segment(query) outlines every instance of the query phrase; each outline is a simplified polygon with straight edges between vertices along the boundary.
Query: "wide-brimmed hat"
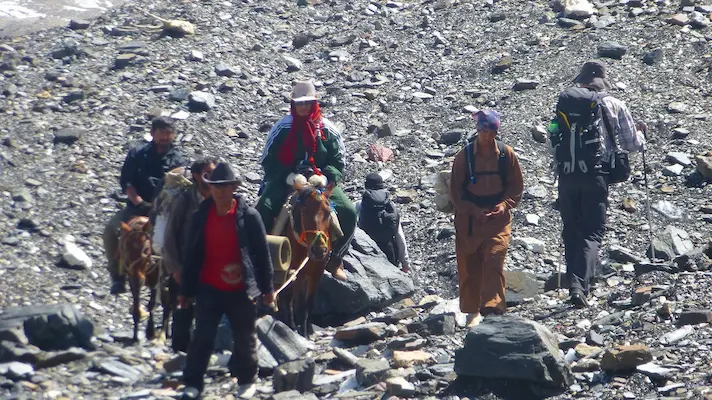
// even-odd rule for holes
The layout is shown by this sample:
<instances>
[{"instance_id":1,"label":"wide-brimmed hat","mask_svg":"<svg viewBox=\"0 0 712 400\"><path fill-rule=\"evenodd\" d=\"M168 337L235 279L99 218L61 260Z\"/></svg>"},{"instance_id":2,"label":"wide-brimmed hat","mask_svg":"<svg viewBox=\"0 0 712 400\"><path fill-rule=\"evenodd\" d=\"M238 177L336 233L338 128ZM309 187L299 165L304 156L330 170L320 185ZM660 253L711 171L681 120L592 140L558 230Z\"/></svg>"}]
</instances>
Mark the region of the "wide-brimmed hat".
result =
<instances>
[{"instance_id":1,"label":"wide-brimmed hat","mask_svg":"<svg viewBox=\"0 0 712 400\"><path fill-rule=\"evenodd\" d=\"M381 175L377 173L369 173L366 177L365 184L365 188L371 190L378 190L384 188L384 183L383 179Z\"/></svg>"},{"instance_id":2,"label":"wide-brimmed hat","mask_svg":"<svg viewBox=\"0 0 712 400\"><path fill-rule=\"evenodd\" d=\"M237 177L232 169L229 164L223 162L219 162L209 177L206 173L203 177L206 183L215 185L226 184L241 184L242 182L241 178Z\"/></svg>"},{"instance_id":3,"label":"wide-brimmed hat","mask_svg":"<svg viewBox=\"0 0 712 400\"><path fill-rule=\"evenodd\" d=\"M314 85L311 81L298 81L293 88L291 96L291 102L298 102L317 101L316 90Z\"/></svg>"},{"instance_id":4,"label":"wide-brimmed hat","mask_svg":"<svg viewBox=\"0 0 712 400\"><path fill-rule=\"evenodd\" d=\"M600 90L607 90L613 87L607 79L606 68L605 64L603 62L596 60L591 60L584 63L579 73L574 80L575 83L594 87Z\"/></svg>"}]
</instances>

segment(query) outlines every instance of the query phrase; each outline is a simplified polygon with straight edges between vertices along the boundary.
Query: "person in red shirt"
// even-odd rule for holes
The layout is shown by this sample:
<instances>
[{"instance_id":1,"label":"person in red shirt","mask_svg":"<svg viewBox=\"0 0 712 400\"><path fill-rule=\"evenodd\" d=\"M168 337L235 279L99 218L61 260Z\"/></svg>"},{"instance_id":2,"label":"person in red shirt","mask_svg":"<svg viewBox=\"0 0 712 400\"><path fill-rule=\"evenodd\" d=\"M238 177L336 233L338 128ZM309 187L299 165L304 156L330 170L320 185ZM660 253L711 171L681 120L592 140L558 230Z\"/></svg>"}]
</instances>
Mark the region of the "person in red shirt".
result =
<instances>
[{"instance_id":1,"label":"person in red shirt","mask_svg":"<svg viewBox=\"0 0 712 400\"><path fill-rule=\"evenodd\" d=\"M227 163L219 163L208 179L204 178L211 186L211 198L204 200L193 215L192 232L186 254L186 263L182 272L179 307L187 306L191 299L195 299L196 328L188 352L183 378L186 386L182 399L198 399L203 391L204 378L212 351L220 320L224 314L229 321L233 335L233 354L228 366L232 375L237 378L239 386L238 397L247 398L254 396L258 370L255 321L256 317L256 307L253 299L261 295L264 304L268 305L274 302L273 271L264 225L258 212L248 205L244 198L234 193L241 182Z\"/></svg>"}]
</instances>

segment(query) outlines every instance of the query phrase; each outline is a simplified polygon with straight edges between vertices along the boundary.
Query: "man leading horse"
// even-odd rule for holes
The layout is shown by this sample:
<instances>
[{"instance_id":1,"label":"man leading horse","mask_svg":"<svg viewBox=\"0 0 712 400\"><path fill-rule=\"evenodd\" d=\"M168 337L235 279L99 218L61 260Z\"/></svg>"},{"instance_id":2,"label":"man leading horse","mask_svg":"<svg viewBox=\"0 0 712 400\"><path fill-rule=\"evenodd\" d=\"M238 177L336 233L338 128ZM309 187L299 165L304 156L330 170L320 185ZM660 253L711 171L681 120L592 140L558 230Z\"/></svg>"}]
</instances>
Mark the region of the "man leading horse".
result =
<instances>
[{"instance_id":1,"label":"man leading horse","mask_svg":"<svg viewBox=\"0 0 712 400\"><path fill-rule=\"evenodd\" d=\"M261 161L264 171L264 184L259 202L256 206L269 233L287 198L292 191L291 182L287 182L289 176L306 168L317 175L323 175L327 180L329 199L337 215L343 234L333 244L333 249L326 268L335 279L347 280L343 267L343 258L348 249L355 230L357 217L355 208L344 192L339 186L345 165L345 147L340 133L332 123L322 116L316 94L316 90L312 82L297 82L293 89L291 97L291 112L277 123L269 133Z\"/></svg>"}]
</instances>

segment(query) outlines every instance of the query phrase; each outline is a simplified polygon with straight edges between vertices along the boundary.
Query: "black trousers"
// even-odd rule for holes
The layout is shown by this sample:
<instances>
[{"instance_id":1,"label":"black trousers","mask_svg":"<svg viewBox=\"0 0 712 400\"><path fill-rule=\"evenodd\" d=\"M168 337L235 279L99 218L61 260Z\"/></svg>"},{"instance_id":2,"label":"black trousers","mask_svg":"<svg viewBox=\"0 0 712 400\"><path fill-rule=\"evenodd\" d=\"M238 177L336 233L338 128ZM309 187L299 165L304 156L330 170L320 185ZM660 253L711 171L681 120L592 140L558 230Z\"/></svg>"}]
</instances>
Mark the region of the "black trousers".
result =
<instances>
[{"instance_id":1,"label":"black trousers","mask_svg":"<svg viewBox=\"0 0 712 400\"><path fill-rule=\"evenodd\" d=\"M565 249L565 258L567 267L566 274L571 293L577 292L588 295L590 287L590 283L599 265L599 258L598 254L605 229L608 192L608 187L605 177L598 175L592 176L564 175L559 178L558 195L559 210L564 224L562 233Z\"/></svg>"},{"instance_id":2,"label":"black trousers","mask_svg":"<svg viewBox=\"0 0 712 400\"><path fill-rule=\"evenodd\" d=\"M184 383L188 387L194 387L202 392L205 375L213 349L219 323L224 314L230 323L233 334L233 353L228 365L231 374L238 379L238 384L246 384L256 382L258 371L255 322L256 318L256 306L244 291L221 291L207 285L201 285L196 300L195 311L196 325L192 341L189 348L183 376Z\"/></svg>"}]
</instances>

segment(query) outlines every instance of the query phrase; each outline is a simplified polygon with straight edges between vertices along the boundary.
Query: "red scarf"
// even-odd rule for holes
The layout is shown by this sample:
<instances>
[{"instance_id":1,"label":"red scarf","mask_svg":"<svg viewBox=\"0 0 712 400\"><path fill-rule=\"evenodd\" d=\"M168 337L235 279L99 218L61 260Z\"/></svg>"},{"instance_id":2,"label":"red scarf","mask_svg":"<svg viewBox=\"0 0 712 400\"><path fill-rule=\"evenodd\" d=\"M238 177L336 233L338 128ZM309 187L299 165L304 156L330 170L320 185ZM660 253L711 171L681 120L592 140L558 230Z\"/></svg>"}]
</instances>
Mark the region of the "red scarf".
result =
<instances>
[{"instance_id":1,"label":"red scarf","mask_svg":"<svg viewBox=\"0 0 712 400\"><path fill-rule=\"evenodd\" d=\"M290 168L294 167L296 154L296 150L299 138L301 137L303 147L308 154L310 163L319 176L321 173L315 164L313 156L316 151L317 143L317 134L321 131L322 140L325 140L323 129L321 129L322 117L318 102L315 101L308 116L304 117L297 115L294 102L291 105L291 114L293 118L292 124L290 130L286 139L282 145L278 153L278 160L285 166Z\"/></svg>"}]
</instances>

